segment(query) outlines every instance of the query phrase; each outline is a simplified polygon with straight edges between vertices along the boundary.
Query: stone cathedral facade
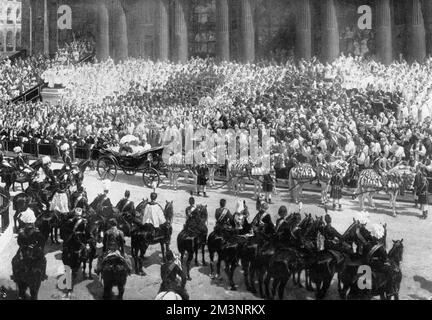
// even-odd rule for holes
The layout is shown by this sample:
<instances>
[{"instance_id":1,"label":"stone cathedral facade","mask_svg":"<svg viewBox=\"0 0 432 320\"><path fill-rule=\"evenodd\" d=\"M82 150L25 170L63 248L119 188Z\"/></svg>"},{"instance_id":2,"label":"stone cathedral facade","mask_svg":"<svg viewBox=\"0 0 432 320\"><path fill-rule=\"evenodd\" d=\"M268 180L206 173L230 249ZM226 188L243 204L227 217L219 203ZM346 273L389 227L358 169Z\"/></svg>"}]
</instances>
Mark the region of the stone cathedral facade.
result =
<instances>
[{"instance_id":1,"label":"stone cathedral facade","mask_svg":"<svg viewBox=\"0 0 432 320\"><path fill-rule=\"evenodd\" d=\"M218 59L236 61L247 63L264 59L272 59L283 62L287 57L306 58L317 57L324 61L331 61L341 54L371 57L388 64L395 59L404 58L410 61L421 61L432 52L432 0L22 0L22 47L33 53L53 54L62 43L83 36L92 38L96 44L96 54L100 61L110 57L117 61L130 57L142 57L157 60L169 60L182 62L192 57L214 57Z\"/></svg>"}]
</instances>

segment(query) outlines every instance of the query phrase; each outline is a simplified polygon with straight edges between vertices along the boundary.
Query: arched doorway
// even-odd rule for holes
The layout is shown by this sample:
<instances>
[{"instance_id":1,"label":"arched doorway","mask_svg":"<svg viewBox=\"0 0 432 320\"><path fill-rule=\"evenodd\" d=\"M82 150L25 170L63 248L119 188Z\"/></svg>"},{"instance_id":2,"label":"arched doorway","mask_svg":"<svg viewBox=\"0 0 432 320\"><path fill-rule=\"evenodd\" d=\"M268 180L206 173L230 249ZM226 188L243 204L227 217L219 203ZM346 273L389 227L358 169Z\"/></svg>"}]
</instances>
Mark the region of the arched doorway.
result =
<instances>
[{"instance_id":1,"label":"arched doorway","mask_svg":"<svg viewBox=\"0 0 432 320\"><path fill-rule=\"evenodd\" d=\"M18 30L16 32L15 40L16 50L20 50L21 48L21 32L22 31Z\"/></svg>"}]
</instances>

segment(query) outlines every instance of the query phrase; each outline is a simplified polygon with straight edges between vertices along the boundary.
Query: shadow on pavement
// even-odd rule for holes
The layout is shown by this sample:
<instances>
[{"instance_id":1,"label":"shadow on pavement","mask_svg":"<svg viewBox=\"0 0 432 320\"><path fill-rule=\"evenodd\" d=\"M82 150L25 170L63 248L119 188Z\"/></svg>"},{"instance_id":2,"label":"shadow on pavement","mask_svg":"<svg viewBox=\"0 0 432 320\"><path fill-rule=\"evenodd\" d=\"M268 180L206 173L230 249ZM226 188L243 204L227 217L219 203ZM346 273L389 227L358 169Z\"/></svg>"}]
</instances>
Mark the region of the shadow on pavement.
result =
<instances>
[{"instance_id":1,"label":"shadow on pavement","mask_svg":"<svg viewBox=\"0 0 432 320\"><path fill-rule=\"evenodd\" d=\"M428 280L425 278L421 276L417 276L417 275L413 277L413 279L415 282L419 282L421 289L423 289L431 293L432 295L432 281Z\"/></svg>"}]
</instances>

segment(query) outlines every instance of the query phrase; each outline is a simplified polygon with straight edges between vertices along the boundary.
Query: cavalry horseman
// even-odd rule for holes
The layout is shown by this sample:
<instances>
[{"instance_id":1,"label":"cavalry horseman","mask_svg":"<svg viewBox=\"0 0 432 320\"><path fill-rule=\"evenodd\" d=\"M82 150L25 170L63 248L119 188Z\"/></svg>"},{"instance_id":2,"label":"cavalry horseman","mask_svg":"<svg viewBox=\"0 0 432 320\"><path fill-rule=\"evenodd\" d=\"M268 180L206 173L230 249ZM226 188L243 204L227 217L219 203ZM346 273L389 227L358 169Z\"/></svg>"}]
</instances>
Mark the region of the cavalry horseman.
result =
<instances>
[{"instance_id":1,"label":"cavalry horseman","mask_svg":"<svg viewBox=\"0 0 432 320\"><path fill-rule=\"evenodd\" d=\"M257 235L263 240L268 240L274 233L275 228L270 215L267 211L269 207L268 203L264 202L262 202L260 206L260 208L258 212L255 216L251 223L252 230L255 232L253 233Z\"/></svg>"},{"instance_id":2,"label":"cavalry horseman","mask_svg":"<svg viewBox=\"0 0 432 320\"><path fill-rule=\"evenodd\" d=\"M163 209L160 204L156 202L157 197L157 193L153 192L152 192L150 196L150 202L146 206L144 210L144 212L142 220L143 225L145 224L149 224L153 225L154 228L160 228L161 231L168 228L169 223L165 218ZM165 232L162 233L165 234Z\"/></svg>"},{"instance_id":3,"label":"cavalry horseman","mask_svg":"<svg viewBox=\"0 0 432 320\"><path fill-rule=\"evenodd\" d=\"M15 160L16 166L19 171L25 174L29 174L33 173L33 169L26 163L23 156L23 152L20 146L18 146L13 149L13 150L16 155Z\"/></svg>"},{"instance_id":4,"label":"cavalry horseman","mask_svg":"<svg viewBox=\"0 0 432 320\"><path fill-rule=\"evenodd\" d=\"M104 210L108 208L112 208L113 207L111 202L108 196L110 185L110 181L108 180L104 180L103 183L103 193L98 195L93 201L90 205L90 207L94 209L96 213L103 214Z\"/></svg>"},{"instance_id":5,"label":"cavalry horseman","mask_svg":"<svg viewBox=\"0 0 432 320\"><path fill-rule=\"evenodd\" d=\"M124 198L119 201L116 206L117 209L119 210L120 214L130 214L134 215L135 208L134 203L134 202L130 200L130 191L128 190L126 190L124 196Z\"/></svg>"},{"instance_id":6,"label":"cavalry horseman","mask_svg":"<svg viewBox=\"0 0 432 320\"><path fill-rule=\"evenodd\" d=\"M43 235L35 225L36 219L31 212L26 211L22 213L20 219L23 226L18 233L17 242L19 249L12 261L13 273L12 280L16 281L17 270L13 267L16 266L15 261L22 259L22 250L28 249L32 249L32 259L31 263L39 262L41 266L41 273L42 279L46 279L46 259L44 253L45 240Z\"/></svg>"},{"instance_id":7,"label":"cavalry horseman","mask_svg":"<svg viewBox=\"0 0 432 320\"><path fill-rule=\"evenodd\" d=\"M103 243L103 253L98 260L98 264L95 271L98 275L102 270L103 266L106 259L113 256L117 256L122 262L127 269L129 273L129 275L132 270L132 266L130 261L125 255L124 249L125 241L124 233L117 228L117 223L115 219L110 219L109 221L110 229L104 234Z\"/></svg>"},{"instance_id":8,"label":"cavalry horseman","mask_svg":"<svg viewBox=\"0 0 432 320\"><path fill-rule=\"evenodd\" d=\"M158 293L165 292L174 292L181 296L182 300L189 300L189 296L185 288L187 278L180 265L176 260L172 251L168 249L166 256L167 262L161 266L161 274L162 282ZM180 284L178 280L179 276L182 279Z\"/></svg>"},{"instance_id":9,"label":"cavalry horseman","mask_svg":"<svg viewBox=\"0 0 432 320\"><path fill-rule=\"evenodd\" d=\"M87 212L89 207L87 193L82 185L78 185L77 190L72 193L70 198L71 200L71 209L73 210L77 208L80 208Z\"/></svg>"},{"instance_id":10,"label":"cavalry horseman","mask_svg":"<svg viewBox=\"0 0 432 320\"><path fill-rule=\"evenodd\" d=\"M233 228L234 224L234 220L233 216L229 210L225 207L226 205L226 200L221 198L220 203L220 207L216 209L215 214L215 219L216 221L214 229L215 233L219 235L224 235L224 233L230 232Z\"/></svg>"}]
</instances>

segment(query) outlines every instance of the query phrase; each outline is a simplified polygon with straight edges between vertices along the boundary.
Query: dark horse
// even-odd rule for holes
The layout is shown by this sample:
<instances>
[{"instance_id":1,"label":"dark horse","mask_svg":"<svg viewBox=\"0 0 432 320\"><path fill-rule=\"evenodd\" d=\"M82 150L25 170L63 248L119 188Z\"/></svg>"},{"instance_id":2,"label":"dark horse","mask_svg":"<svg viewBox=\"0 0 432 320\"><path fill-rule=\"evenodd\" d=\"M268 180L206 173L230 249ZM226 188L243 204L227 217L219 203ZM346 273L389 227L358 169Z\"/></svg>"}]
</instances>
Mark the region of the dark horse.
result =
<instances>
[{"instance_id":1,"label":"dark horse","mask_svg":"<svg viewBox=\"0 0 432 320\"><path fill-rule=\"evenodd\" d=\"M202 264L206 266L205 257L205 247L207 239L208 228L207 227L208 214L206 205L199 204L191 214L191 217L186 222L183 229L179 234L177 238L177 244L179 252L181 255L181 261L183 262L184 255L187 251L187 260L186 264L187 268L187 276L188 280L191 280L190 273L190 265L195 253L195 264L198 265L198 251L200 247L202 251Z\"/></svg>"},{"instance_id":2,"label":"dark horse","mask_svg":"<svg viewBox=\"0 0 432 320\"><path fill-rule=\"evenodd\" d=\"M12 260L13 280L17 284L19 299L25 299L27 288L30 290L30 295L32 300L37 300L42 279L44 264L44 257L40 255L39 248L32 246L26 246L19 249L16 255Z\"/></svg>"},{"instance_id":3,"label":"dark horse","mask_svg":"<svg viewBox=\"0 0 432 320\"><path fill-rule=\"evenodd\" d=\"M118 287L118 294L117 299L122 301L129 272L121 260L121 258L116 255L109 255L109 254L104 260L102 267L101 274L103 281L104 288L103 299L108 300L112 298L112 291L113 287Z\"/></svg>"},{"instance_id":4,"label":"dark horse","mask_svg":"<svg viewBox=\"0 0 432 320\"><path fill-rule=\"evenodd\" d=\"M149 246L160 243L163 261L165 261L165 251L168 250L170 245L172 232L172 223L174 212L173 205L173 201L167 201L164 210L163 210L166 223L162 228L156 228L151 224L140 224L131 231L131 252L135 265L135 269L138 274L144 274L143 267L143 261L145 258L145 254ZM141 217L144 213L145 208L148 204L148 200L143 200L136 208L137 218Z\"/></svg>"}]
</instances>

